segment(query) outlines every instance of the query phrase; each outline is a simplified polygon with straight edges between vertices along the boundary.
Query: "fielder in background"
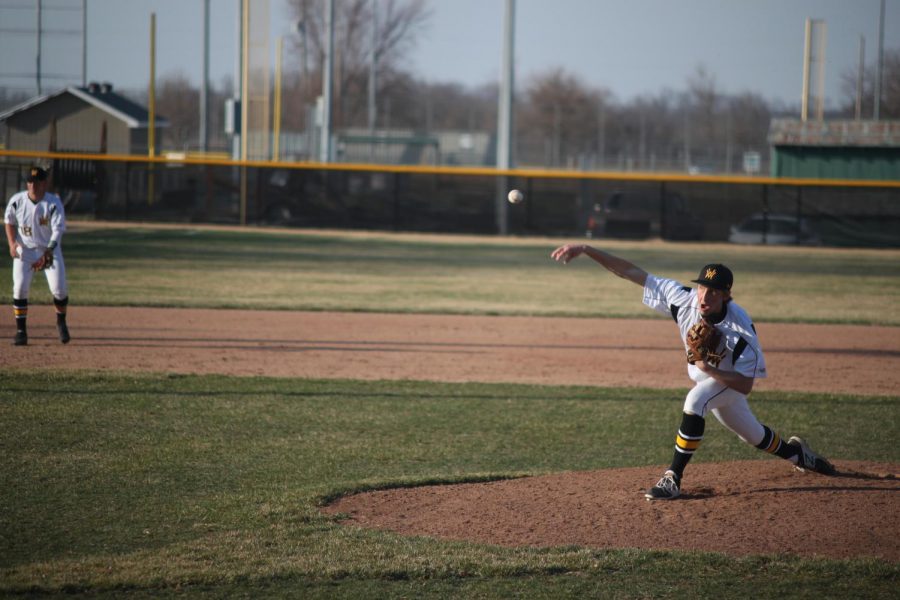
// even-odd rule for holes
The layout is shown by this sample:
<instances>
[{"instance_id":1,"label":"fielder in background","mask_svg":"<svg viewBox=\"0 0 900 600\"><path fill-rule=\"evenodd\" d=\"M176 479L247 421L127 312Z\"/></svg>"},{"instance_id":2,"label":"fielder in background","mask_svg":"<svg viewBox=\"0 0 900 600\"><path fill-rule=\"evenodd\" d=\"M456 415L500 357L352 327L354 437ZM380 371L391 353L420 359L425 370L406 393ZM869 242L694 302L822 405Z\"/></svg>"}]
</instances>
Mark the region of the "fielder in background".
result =
<instances>
[{"instance_id":1,"label":"fielder in background","mask_svg":"<svg viewBox=\"0 0 900 600\"><path fill-rule=\"evenodd\" d=\"M699 287L693 289L673 280L654 276L625 260L593 247L578 244L559 247L551 254L552 258L563 263L585 254L614 274L643 287L643 304L673 319L678 326L687 351L688 375L694 383L684 402L682 420L676 436L675 450L671 464L657 484L644 493L647 500L667 500L680 496L684 469L703 440L706 414L710 412L726 427L748 444L789 461L799 470L832 475L836 472L827 460L814 452L802 438L792 437L785 443L776 432L759 422L750 409L747 400L756 378L766 378L766 364L754 326L746 311L731 300L732 272L722 264L707 264L694 281ZM694 340L701 329L715 332L708 339L710 347L700 350Z\"/></svg>"},{"instance_id":2,"label":"fielder in background","mask_svg":"<svg viewBox=\"0 0 900 600\"><path fill-rule=\"evenodd\" d=\"M27 327L28 299L33 275L39 271L44 271L56 310L59 339L64 345L71 340L66 321L68 294L66 277L61 245L62 234L65 230L65 219L64 208L59 196L48 192L48 173L41 167L32 167L27 178L27 190L12 195L6 208L4 220L10 255L13 259L13 301L16 324L15 345L23 346L28 344Z\"/></svg>"}]
</instances>

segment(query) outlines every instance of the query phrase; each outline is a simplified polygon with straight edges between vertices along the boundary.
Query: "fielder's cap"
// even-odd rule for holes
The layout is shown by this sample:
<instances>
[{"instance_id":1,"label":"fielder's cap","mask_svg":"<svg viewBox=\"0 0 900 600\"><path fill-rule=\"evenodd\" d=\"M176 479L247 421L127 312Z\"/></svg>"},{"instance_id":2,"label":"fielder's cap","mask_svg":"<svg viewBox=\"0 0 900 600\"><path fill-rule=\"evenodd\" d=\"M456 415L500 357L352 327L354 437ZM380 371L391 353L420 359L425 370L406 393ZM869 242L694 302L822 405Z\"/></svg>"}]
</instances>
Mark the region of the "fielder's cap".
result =
<instances>
[{"instance_id":1,"label":"fielder's cap","mask_svg":"<svg viewBox=\"0 0 900 600\"><path fill-rule=\"evenodd\" d=\"M702 268L697 279L691 281L700 284L706 287L726 291L730 291L733 283L733 275L730 269L723 264L715 263L706 265Z\"/></svg>"},{"instance_id":2,"label":"fielder's cap","mask_svg":"<svg viewBox=\"0 0 900 600\"><path fill-rule=\"evenodd\" d=\"M37 181L46 181L48 176L47 171L41 167L35 166L30 169L29 174L25 180L30 183Z\"/></svg>"}]
</instances>

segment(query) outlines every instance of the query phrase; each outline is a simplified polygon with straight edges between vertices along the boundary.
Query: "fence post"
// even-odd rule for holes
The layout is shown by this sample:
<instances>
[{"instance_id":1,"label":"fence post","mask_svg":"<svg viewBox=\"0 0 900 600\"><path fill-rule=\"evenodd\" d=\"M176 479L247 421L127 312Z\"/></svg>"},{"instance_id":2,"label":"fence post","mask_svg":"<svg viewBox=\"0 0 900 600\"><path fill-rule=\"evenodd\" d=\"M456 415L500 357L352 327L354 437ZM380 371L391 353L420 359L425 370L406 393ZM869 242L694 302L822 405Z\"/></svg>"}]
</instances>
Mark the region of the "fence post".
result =
<instances>
[{"instance_id":1,"label":"fence post","mask_svg":"<svg viewBox=\"0 0 900 600\"><path fill-rule=\"evenodd\" d=\"M667 200L666 183L664 181L660 183L660 239L666 239L667 235Z\"/></svg>"},{"instance_id":2,"label":"fence post","mask_svg":"<svg viewBox=\"0 0 900 600\"><path fill-rule=\"evenodd\" d=\"M399 172L394 172L391 178L392 206L392 222L393 228L396 232L399 228L399 218L400 214L399 199Z\"/></svg>"},{"instance_id":3,"label":"fence post","mask_svg":"<svg viewBox=\"0 0 900 600\"><path fill-rule=\"evenodd\" d=\"M529 177L525 181L525 197L527 201L525 202L526 214L526 230L530 233L534 232L533 213L532 207L534 203L533 190L533 178Z\"/></svg>"}]
</instances>

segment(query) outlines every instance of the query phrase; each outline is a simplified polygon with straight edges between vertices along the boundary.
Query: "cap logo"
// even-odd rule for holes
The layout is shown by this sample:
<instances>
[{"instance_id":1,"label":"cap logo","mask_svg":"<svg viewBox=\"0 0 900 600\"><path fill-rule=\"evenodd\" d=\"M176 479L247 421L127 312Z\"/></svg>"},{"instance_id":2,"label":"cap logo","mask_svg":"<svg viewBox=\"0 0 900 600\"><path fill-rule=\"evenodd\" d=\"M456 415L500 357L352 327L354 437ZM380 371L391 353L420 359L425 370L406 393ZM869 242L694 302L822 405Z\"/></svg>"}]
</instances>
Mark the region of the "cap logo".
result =
<instances>
[{"instance_id":1,"label":"cap logo","mask_svg":"<svg viewBox=\"0 0 900 600\"><path fill-rule=\"evenodd\" d=\"M705 273L705 279L710 280L714 279L717 274L717 273L716 269L714 269L708 268Z\"/></svg>"}]
</instances>

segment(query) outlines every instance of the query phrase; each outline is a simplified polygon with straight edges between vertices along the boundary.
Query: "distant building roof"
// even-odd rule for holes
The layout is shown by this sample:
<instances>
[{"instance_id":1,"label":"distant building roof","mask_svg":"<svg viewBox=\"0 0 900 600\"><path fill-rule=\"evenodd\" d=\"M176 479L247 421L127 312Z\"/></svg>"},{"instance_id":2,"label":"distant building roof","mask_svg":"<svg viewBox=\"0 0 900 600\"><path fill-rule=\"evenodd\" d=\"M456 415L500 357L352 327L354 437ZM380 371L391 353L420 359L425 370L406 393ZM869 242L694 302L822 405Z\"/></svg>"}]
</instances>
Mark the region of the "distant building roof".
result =
<instances>
[{"instance_id":1,"label":"distant building roof","mask_svg":"<svg viewBox=\"0 0 900 600\"><path fill-rule=\"evenodd\" d=\"M900 121L844 120L814 121L803 121L795 119L772 119L768 135L768 142L774 146L805 146L900 147Z\"/></svg>"},{"instance_id":2,"label":"distant building roof","mask_svg":"<svg viewBox=\"0 0 900 600\"><path fill-rule=\"evenodd\" d=\"M92 84L86 87L68 87L53 93L35 97L0 114L0 121L4 121L17 114L49 100L66 94L70 94L106 112L122 121L130 128L148 127L149 121L149 113L147 109L113 90L110 84ZM169 127L169 122L163 117L156 115L155 119L157 127Z\"/></svg>"}]
</instances>

